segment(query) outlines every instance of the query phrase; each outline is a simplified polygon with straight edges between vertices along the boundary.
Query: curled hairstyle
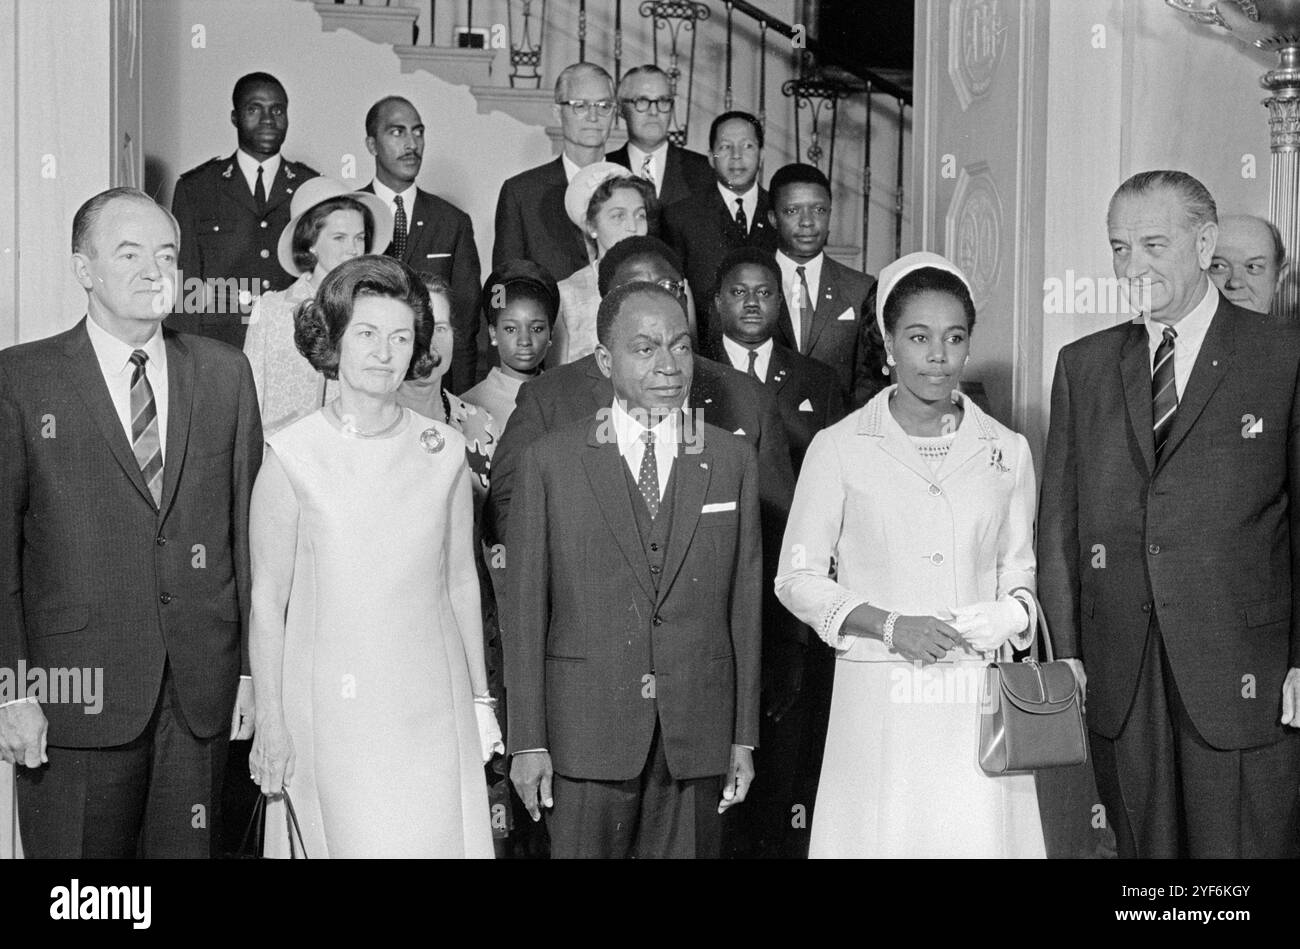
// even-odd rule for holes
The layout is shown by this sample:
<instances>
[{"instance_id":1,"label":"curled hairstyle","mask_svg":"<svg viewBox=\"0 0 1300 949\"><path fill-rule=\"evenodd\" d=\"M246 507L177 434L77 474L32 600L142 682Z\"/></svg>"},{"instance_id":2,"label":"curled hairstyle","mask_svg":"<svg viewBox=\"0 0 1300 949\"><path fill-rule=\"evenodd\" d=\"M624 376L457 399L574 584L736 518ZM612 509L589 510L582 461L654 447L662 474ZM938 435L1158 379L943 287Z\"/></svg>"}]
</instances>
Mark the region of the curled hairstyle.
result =
<instances>
[{"instance_id":1,"label":"curled hairstyle","mask_svg":"<svg viewBox=\"0 0 1300 949\"><path fill-rule=\"evenodd\" d=\"M1128 179L1117 189L1108 206L1107 219L1111 219L1120 199L1150 194L1162 188L1170 191L1180 200L1188 228L1194 231L1207 223L1217 223L1217 207L1212 195L1199 180L1184 172L1173 170L1154 170L1137 173Z\"/></svg>"},{"instance_id":2,"label":"curled hairstyle","mask_svg":"<svg viewBox=\"0 0 1300 949\"><path fill-rule=\"evenodd\" d=\"M914 298L928 292L944 293L956 299L962 306L965 312L968 332L972 332L977 318L970 292L963 281L952 272L932 267L924 267L908 273L897 281L890 292L884 306L883 318L886 331L892 335L906 305Z\"/></svg>"},{"instance_id":3,"label":"curled hairstyle","mask_svg":"<svg viewBox=\"0 0 1300 949\"><path fill-rule=\"evenodd\" d=\"M658 204L653 185L641 178L629 174L608 178L595 188L589 201L586 213L586 223L589 228L595 228L597 218L600 212L618 190L631 190L637 192L643 199L648 221L657 213Z\"/></svg>"},{"instance_id":4,"label":"curled hairstyle","mask_svg":"<svg viewBox=\"0 0 1300 949\"><path fill-rule=\"evenodd\" d=\"M317 262L316 256L311 249L318 237L329 215L335 211L348 210L359 212L363 218L366 248L369 249L375 232L374 218L368 207L353 198L342 196L323 201L309 209L298 221L295 227L291 243L293 260L300 272L309 272L314 269Z\"/></svg>"},{"instance_id":5,"label":"curled hairstyle","mask_svg":"<svg viewBox=\"0 0 1300 949\"><path fill-rule=\"evenodd\" d=\"M383 297L397 300L407 305L414 314L414 340L412 357L404 378L408 380L426 378L437 363L430 353L433 323L428 291L416 273L400 262L383 255L365 255L344 262L330 272L322 282L315 297L300 304L294 314L294 340L299 351L313 367L328 379L337 379L341 339L352 319L355 302L362 297Z\"/></svg>"},{"instance_id":6,"label":"curled hairstyle","mask_svg":"<svg viewBox=\"0 0 1300 949\"><path fill-rule=\"evenodd\" d=\"M603 346L608 347L615 323L624 308L624 304L630 297L641 294L653 297L658 296L673 303L680 310L682 305L675 295L654 283L647 281L634 281L615 288L601 300L597 316L597 340Z\"/></svg>"}]
</instances>

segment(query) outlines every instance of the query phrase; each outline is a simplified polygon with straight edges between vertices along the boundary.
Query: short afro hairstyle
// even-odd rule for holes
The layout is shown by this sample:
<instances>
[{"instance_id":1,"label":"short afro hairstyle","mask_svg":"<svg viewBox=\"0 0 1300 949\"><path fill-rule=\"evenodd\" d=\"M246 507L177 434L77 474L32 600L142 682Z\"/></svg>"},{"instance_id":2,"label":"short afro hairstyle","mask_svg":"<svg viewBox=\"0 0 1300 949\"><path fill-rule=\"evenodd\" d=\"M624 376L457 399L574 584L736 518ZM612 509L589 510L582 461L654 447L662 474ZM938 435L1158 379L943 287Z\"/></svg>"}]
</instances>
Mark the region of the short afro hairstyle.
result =
<instances>
[{"instance_id":1,"label":"short afro hairstyle","mask_svg":"<svg viewBox=\"0 0 1300 949\"><path fill-rule=\"evenodd\" d=\"M240 77L236 82L232 91L232 108L238 111L244 98L253 88L264 85L276 87L287 96L287 92L283 84L274 76L265 72L253 72Z\"/></svg>"},{"instance_id":2,"label":"short afro hairstyle","mask_svg":"<svg viewBox=\"0 0 1300 949\"><path fill-rule=\"evenodd\" d=\"M300 304L294 314L294 340L299 351L315 369L332 381L338 378L339 352L342 337L352 319L355 302L362 297L383 297L397 300L407 305L414 313L414 335L413 356L404 376L406 380L427 378L437 362L430 349L433 329L433 320L428 291L418 275L401 262L383 255L365 255L343 262L325 277L314 298Z\"/></svg>"},{"instance_id":3,"label":"short afro hairstyle","mask_svg":"<svg viewBox=\"0 0 1300 949\"><path fill-rule=\"evenodd\" d=\"M598 291L603 298L609 291L615 272L626 260L636 257L652 255L660 258L681 277L682 273L682 262L680 256L668 245L658 238L651 235L638 235L625 238L610 249L600 261L598 269Z\"/></svg>"},{"instance_id":4,"label":"short afro hairstyle","mask_svg":"<svg viewBox=\"0 0 1300 949\"><path fill-rule=\"evenodd\" d=\"M829 198L833 199L832 189L826 176L815 166L803 163L791 163L780 168L773 175L768 186L770 203L774 207L778 204L781 191L787 187L798 184L805 184L818 186L826 190Z\"/></svg>"},{"instance_id":5,"label":"short afro hairstyle","mask_svg":"<svg viewBox=\"0 0 1300 949\"><path fill-rule=\"evenodd\" d=\"M713 286L714 293L719 292L727 274L739 266L752 265L763 268L771 274L779 290L781 286L781 272L773 253L753 245L740 245L726 254L720 263L714 277Z\"/></svg>"},{"instance_id":6,"label":"short afro hairstyle","mask_svg":"<svg viewBox=\"0 0 1300 949\"><path fill-rule=\"evenodd\" d=\"M949 271L933 267L923 267L906 274L895 283L884 304L883 319L885 331L892 335L906 305L914 298L928 292L945 293L957 300L962 306L966 315L968 332L973 331L976 319L976 311L969 289L962 279Z\"/></svg>"},{"instance_id":7,"label":"short afro hairstyle","mask_svg":"<svg viewBox=\"0 0 1300 949\"><path fill-rule=\"evenodd\" d=\"M624 308L625 301L638 294L662 297L681 309L681 303L674 294L655 283L647 281L634 281L616 288L602 299L598 310L596 327L598 342L603 346L608 346L614 324Z\"/></svg>"}]
</instances>

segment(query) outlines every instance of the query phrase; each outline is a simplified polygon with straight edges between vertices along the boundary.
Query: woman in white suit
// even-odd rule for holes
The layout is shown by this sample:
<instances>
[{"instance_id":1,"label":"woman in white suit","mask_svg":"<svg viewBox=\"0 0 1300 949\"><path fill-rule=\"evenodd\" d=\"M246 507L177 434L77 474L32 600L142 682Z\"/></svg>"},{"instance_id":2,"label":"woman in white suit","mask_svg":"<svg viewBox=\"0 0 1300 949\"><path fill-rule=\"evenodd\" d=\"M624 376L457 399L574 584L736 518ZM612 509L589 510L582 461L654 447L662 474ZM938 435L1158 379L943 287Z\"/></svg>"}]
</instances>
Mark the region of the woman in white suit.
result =
<instances>
[{"instance_id":1,"label":"woman in white suit","mask_svg":"<svg viewBox=\"0 0 1300 949\"><path fill-rule=\"evenodd\" d=\"M988 778L976 764L983 668L1003 643L1028 648L1036 622L1033 532L1037 491L1027 441L980 411L958 388L976 318L968 283L958 268L942 257L924 252L904 257L882 270L876 312L896 383L812 441L802 468L784 540L776 593L786 607L838 651L828 737L811 828L811 857L1044 857L1044 846L1033 775Z\"/></svg>"}]
</instances>

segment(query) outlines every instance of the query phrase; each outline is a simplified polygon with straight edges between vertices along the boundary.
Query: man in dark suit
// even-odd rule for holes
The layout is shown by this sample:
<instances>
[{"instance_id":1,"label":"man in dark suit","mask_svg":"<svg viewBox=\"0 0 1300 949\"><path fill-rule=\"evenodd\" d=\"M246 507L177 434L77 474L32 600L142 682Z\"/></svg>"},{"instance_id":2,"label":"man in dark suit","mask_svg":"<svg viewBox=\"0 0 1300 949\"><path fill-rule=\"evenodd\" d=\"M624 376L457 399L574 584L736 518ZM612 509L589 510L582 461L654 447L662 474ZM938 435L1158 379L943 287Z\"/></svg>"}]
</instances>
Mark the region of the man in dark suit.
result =
<instances>
[{"instance_id":1,"label":"man in dark suit","mask_svg":"<svg viewBox=\"0 0 1300 949\"><path fill-rule=\"evenodd\" d=\"M1300 854L1300 619L1293 602L1300 576L1300 330L1228 303L1207 278L1217 230L1215 202L1200 182L1180 171L1135 174L1118 189L1107 218L1115 272L1141 296L1142 318L1095 333L1062 348L1056 368L1038 528L1039 593L1054 635L1057 655L1070 658L1086 688L1086 710L1098 787L1122 857L1294 857Z\"/></svg>"},{"instance_id":2,"label":"man in dark suit","mask_svg":"<svg viewBox=\"0 0 1300 949\"><path fill-rule=\"evenodd\" d=\"M784 289L784 307L779 326L779 340L788 347L829 365L836 373L845 398L853 408L862 406L878 386L874 373L877 368L869 336L874 317L865 304L875 278L835 262L825 254L832 209L831 189L827 178L814 166L796 163L779 168L770 181L771 210L768 215L779 240L776 256Z\"/></svg>"},{"instance_id":3,"label":"man in dark suit","mask_svg":"<svg viewBox=\"0 0 1300 949\"><path fill-rule=\"evenodd\" d=\"M751 806L732 816L733 825L724 839L738 856L807 857L808 838L826 734L834 672L834 651L776 602L765 604L763 661L764 714L758 763L765 777L751 796ZM719 268L714 308L722 335L722 353L732 367L753 377L776 396L796 477L809 444L818 431L840 420L846 414L838 380L830 367L779 344L773 339L781 313L781 277L771 254L750 246L731 250ZM780 550L785 523L764 524L764 549ZM791 827L793 806L802 804L808 818L801 827ZM765 577L765 588L771 587L776 573Z\"/></svg>"},{"instance_id":4,"label":"man in dark suit","mask_svg":"<svg viewBox=\"0 0 1300 949\"><path fill-rule=\"evenodd\" d=\"M233 90L231 120L237 132L238 150L227 159L214 158L180 176L173 195L172 210L182 232L179 261L181 280L202 279L206 288L201 301L187 291L178 312L167 319L168 328L215 338L242 349L248 316L255 297L266 291L286 289L295 279L282 269L277 258L277 242L290 217L288 202L299 184L319 173L305 164L291 161L279 154L288 129L288 101L284 88L274 76L254 72L239 79Z\"/></svg>"},{"instance_id":5,"label":"man in dark suit","mask_svg":"<svg viewBox=\"0 0 1300 949\"><path fill-rule=\"evenodd\" d=\"M549 371L521 387L514 410L494 454L486 521L489 534L496 542L504 541L512 498L526 448L546 434L586 417L609 403L614 394L593 354ZM775 400L764 388L728 366L698 357L694 359L688 406L703 413L705 421L747 439L756 449L759 457L760 493L764 523L784 525L795 486L786 439ZM650 281L673 289L684 303L681 274L666 257L669 249L640 251L624 255L625 246L659 244L655 239L633 237L619 243L601 263L600 286L602 297L618 287L634 281ZM779 554L779 543L772 548L773 557Z\"/></svg>"},{"instance_id":6,"label":"man in dark suit","mask_svg":"<svg viewBox=\"0 0 1300 949\"><path fill-rule=\"evenodd\" d=\"M716 358L720 335L710 314L717 268L726 253L738 246L751 245L770 251L776 248L776 234L770 220L768 194L758 183L764 137L761 123L750 113L732 111L719 115L710 126L709 145L715 181L693 201L683 201L664 209L662 217L663 239L679 253L696 304L699 346L703 354Z\"/></svg>"},{"instance_id":7,"label":"man in dark suit","mask_svg":"<svg viewBox=\"0 0 1300 949\"><path fill-rule=\"evenodd\" d=\"M714 178L709 160L705 156L670 143L668 138L670 119L675 104L668 74L655 65L642 65L626 72L620 80L618 90L620 110L627 129L628 143L605 156L606 160L622 165L654 186L660 210L693 194L705 195L712 187ZM651 234L659 234L662 215L657 214L649 223Z\"/></svg>"},{"instance_id":8,"label":"man in dark suit","mask_svg":"<svg viewBox=\"0 0 1300 949\"><path fill-rule=\"evenodd\" d=\"M470 217L450 202L416 187L425 145L425 127L418 112L407 99L391 95L375 103L366 114L366 147L376 160L375 179L362 190L374 192L388 204L394 220L394 238L385 253L420 273L427 273L442 278L451 286L455 348L446 387L453 393L465 392L476 383L477 352L476 343L479 331L480 266Z\"/></svg>"},{"instance_id":9,"label":"man in dark suit","mask_svg":"<svg viewBox=\"0 0 1300 949\"><path fill-rule=\"evenodd\" d=\"M554 112L564 140L561 155L552 161L523 172L503 182L495 214L495 234L492 259L494 269L513 259L528 259L545 267L558 282L589 263L586 241L581 230L569 219L563 200L569 183L581 168L604 159L605 147L613 122L615 103L613 80L604 69L592 63L582 62L567 66L556 79Z\"/></svg>"},{"instance_id":10,"label":"man in dark suit","mask_svg":"<svg viewBox=\"0 0 1300 949\"><path fill-rule=\"evenodd\" d=\"M674 293L640 280L613 291L601 301L596 356L614 391L609 406L536 442L526 451L522 491L508 534L503 638L510 713L511 780L535 821L548 806L552 857L716 857L720 851L721 813L744 800L754 776L751 751L758 742L761 572L757 456L746 442L683 411L692 378L692 346L684 309Z\"/></svg>"},{"instance_id":11,"label":"man in dark suit","mask_svg":"<svg viewBox=\"0 0 1300 949\"><path fill-rule=\"evenodd\" d=\"M103 707L91 708L58 689L1 699L0 757L18 764L18 807L25 852L35 858L209 857L214 851L228 738L251 736L254 704L245 646L250 584L247 517L252 484L261 461L262 435L251 371L242 354L220 343L160 328L176 273L176 223L144 193L124 188L101 193L81 207L73 222L73 272L88 295L88 315L70 331L0 352L0 620L0 668L45 670L49 676L94 673Z\"/></svg>"}]
</instances>

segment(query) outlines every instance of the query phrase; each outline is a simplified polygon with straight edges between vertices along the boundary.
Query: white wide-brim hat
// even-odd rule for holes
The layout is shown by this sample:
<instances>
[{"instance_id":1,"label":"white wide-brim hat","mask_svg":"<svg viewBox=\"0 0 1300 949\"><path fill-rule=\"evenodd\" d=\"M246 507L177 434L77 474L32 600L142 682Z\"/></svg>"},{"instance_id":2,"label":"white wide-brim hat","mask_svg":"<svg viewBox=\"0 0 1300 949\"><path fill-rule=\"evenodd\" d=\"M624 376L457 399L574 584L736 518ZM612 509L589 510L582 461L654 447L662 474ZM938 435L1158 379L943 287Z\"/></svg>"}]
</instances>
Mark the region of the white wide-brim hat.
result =
<instances>
[{"instance_id":1,"label":"white wide-brim hat","mask_svg":"<svg viewBox=\"0 0 1300 949\"><path fill-rule=\"evenodd\" d=\"M356 200L371 211L374 226L366 253L371 254L383 253L391 242L393 234L393 219L386 202L375 194L369 192L352 190L340 180L320 176L309 179L298 187L292 198L290 207L291 217L280 236L278 244L278 260L284 270L296 278L303 272L295 263L293 257L293 236L300 219L314 207L328 200L344 197Z\"/></svg>"},{"instance_id":2,"label":"white wide-brim hat","mask_svg":"<svg viewBox=\"0 0 1300 949\"><path fill-rule=\"evenodd\" d=\"M621 165L606 161L600 161L584 167L578 171L568 186L565 195L565 209L570 220L587 235L587 211L592 196L597 188L606 181L615 177L631 177L633 172Z\"/></svg>"},{"instance_id":3,"label":"white wide-brim hat","mask_svg":"<svg viewBox=\"0 0 1300 949\"><path fill-rule=\"evenodd\" d=\"M884 318L884 309L888 297L899 281L908 274L917 270L931 268L948 272L958 277L970 292L970 284L965 274L954 264L946 258L935 253L922 251L908 254L891 263L881 270L878 280L878 286L876 302L876 320L883 340L886 333Z\"/></svg>"}]
</instances>

